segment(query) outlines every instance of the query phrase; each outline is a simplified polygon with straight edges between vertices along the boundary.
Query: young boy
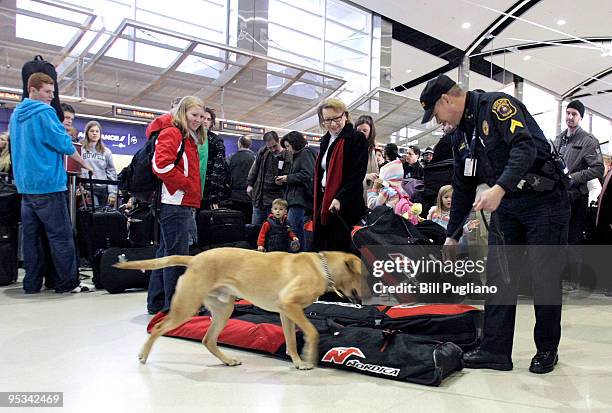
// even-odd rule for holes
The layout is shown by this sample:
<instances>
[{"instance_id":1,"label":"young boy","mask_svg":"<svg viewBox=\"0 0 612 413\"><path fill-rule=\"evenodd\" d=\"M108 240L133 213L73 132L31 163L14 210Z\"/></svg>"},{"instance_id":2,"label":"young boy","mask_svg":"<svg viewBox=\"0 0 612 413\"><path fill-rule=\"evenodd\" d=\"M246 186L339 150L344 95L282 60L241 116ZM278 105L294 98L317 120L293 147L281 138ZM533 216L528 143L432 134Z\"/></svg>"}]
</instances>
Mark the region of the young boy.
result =
<instances>
[{"instance_id":1,"label":"young boy","mask_svg":"<svg viewBox=\"0 0 612 413\"><path fill-rule=\"evenodd\" d=\"M287 218L288 202L282 199L275 199L272 204L271 213L263 224L258 237L257 243L258 247L257 250L261 252L266 251L287 251L289 246L292 251L299 251L299 240L287 223Z\"/></svg>"}]
</instances>

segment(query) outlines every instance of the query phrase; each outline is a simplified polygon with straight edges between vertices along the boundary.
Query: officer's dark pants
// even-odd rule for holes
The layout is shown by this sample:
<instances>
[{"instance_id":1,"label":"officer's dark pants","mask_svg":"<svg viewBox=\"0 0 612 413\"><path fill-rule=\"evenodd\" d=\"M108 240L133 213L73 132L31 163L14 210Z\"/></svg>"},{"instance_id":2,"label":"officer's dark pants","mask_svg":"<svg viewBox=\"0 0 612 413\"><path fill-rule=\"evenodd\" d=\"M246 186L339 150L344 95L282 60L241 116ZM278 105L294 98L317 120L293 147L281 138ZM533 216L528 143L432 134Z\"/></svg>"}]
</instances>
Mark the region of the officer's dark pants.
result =
<instances>
[{"instance_id":1,"label":"officer's dark pants","mask_svg":"<svg viewBox=\"0 0 612 413\"><path fill-rule=\"evenodd\" d=\"M564 265L562 249L550 246L567 244L569 213L569 203L565 190L557 189L549 192L526 192L512 198L504 198L499 207L492 215L489 236L489 255L487 265L487 285L498 287L497 293L490 296L485 303L485 310L482 349L497 354L511 355L512 351L515 321L517 294L520 276L531 276L536 320L534 335L536 346L539 351L556 350L560 339L561 331L561 273ZM530 245L524 248L520 247L500 248L504 245ZM502 242L495 233L496 228L504 235ZM504 262L508 263L505 272Z\"/></svg>"}]
</instances>

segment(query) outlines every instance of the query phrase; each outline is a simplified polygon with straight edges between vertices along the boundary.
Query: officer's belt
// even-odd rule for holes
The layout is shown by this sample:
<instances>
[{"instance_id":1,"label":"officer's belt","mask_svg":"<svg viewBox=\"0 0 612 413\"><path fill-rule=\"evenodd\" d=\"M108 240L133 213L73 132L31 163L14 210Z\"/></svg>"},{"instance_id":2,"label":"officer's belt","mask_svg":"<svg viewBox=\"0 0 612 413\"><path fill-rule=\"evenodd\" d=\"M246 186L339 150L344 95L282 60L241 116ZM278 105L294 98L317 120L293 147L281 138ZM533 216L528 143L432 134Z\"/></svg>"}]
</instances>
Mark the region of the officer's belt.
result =
<instances>
[{"instance_id":1,"label":"officer's belt","mask_svg":"<svg viewBox=\"0 0 612 413\"><path fill-rule=\"evenodd\" d=\"M553 179L537 174L528 172L519 182L516 187L520 190L524 190L531 189L540 192L549 191L555 188L558 180Z\"/></svg>"}]
</instances>

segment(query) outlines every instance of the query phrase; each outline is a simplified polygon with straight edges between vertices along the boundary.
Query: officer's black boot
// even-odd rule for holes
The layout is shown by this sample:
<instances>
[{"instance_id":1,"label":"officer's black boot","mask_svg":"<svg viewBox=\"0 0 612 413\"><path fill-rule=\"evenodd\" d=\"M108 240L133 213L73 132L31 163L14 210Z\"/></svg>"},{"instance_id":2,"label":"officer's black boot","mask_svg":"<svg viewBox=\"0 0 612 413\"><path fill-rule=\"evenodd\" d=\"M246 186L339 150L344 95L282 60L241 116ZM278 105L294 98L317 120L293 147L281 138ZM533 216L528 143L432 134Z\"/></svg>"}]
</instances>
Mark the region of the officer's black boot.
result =
<instances>
[{"instance_id":1,"label":"officer's black boot","mask_svg":"<svg viewBox=\"0 0 612 413\"><path fill-rule=\"evenodd\" d=\"M496 354L478 348L464 354L463 359L466 368L479 369L490 369L504 371L509 371L513 369L513 364L510 356L503 354Z\"/></svg>"},{"instance_id":2,"label":"officer's black boot","mask_svg":"<svg viewBox=\"0 0 612 413\"><path fill-rule=\"evenodd\" d=\"M543 374L551 372L554 370L554 366L558 363L558 355L557 351L538 351L531 361L529 369L530 372L538 374Z\"/></svg>"}]
</instances>

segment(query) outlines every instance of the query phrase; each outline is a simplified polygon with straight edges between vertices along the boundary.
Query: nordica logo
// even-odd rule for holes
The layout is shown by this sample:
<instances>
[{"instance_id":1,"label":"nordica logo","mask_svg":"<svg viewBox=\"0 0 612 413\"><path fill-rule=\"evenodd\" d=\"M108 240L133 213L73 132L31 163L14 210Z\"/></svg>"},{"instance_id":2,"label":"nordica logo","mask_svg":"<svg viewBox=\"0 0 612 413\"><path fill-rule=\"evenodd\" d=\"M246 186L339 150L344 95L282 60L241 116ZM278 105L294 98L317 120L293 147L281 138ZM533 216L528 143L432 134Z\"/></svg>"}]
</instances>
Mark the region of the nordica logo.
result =
<instances>
[{"instance_id":1,"label":"nordica logo","mask_svg":"<svg viewBox=\"0 0 612 413\"><path fill-rule=\"evenodd\" d=\"M396 377L399 375L400 370L396 368L363 363L359 360L355 359L347 360L349 357L354 356L365 359L366 358L362 351L358 348L352 347L335 347L326 352L322 359L323 362L338 364L377 374L379 374Z\"/></svg>"}]
</instances>

